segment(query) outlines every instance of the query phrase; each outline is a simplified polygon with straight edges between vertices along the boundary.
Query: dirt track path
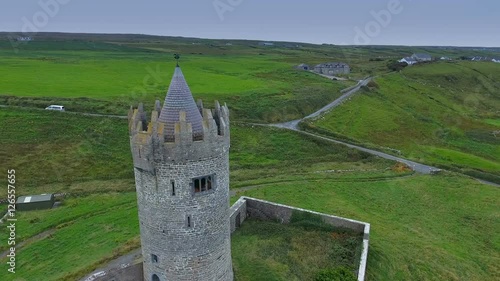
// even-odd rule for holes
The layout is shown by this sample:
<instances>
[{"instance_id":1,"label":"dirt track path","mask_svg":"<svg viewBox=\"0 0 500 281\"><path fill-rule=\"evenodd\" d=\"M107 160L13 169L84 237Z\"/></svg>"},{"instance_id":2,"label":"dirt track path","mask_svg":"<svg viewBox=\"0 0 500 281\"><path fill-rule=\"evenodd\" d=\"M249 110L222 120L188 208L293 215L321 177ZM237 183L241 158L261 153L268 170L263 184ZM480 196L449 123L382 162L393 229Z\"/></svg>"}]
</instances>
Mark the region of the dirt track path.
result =
<instances>
[{"instance_id":1,"label":"dirt track path","mask_svg":"<svg viewBox=\"0 0 500 281\"><path fill-rule=\"evenodd\" d=\"M315 118L341 105L345 100L349 98L360 90L362 86L366 86L373 78L369 77L363 80L362 80L353 88L345 93L337 99L315 112L301 119L276 124L266 125L264 126L271 126L291 130L328 141L333 143L340 144L374 155L387 159L400 162L405 164L412 168L416 172L424 174L430 174L441 171L439 168L415 162L404 158L398 157L385 153L371 149L366 148L345 142L311 133L304 131L299 128L299 123L307 119ZM256 125L264 125L262 124L253 124Z\"/></svg>"}]
</instances>

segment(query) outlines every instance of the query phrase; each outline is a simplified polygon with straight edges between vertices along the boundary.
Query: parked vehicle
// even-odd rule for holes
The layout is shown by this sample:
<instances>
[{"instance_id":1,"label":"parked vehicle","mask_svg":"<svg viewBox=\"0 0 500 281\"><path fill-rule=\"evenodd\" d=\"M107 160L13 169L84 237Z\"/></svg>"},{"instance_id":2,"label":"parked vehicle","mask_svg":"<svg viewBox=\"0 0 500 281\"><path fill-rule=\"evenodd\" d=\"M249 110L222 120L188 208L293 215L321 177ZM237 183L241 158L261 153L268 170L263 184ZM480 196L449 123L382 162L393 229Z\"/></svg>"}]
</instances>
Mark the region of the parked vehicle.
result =
<instances>
[{"instance_id":1,"label":"parked vehicle","mask_svg":"<svg viewBox=\"0 0 500 281\"><path fill-rule=\"evenodd\" d=\"M47 110L65 111L65 107L60 105L51 105L45 108Z\"/></svg>"}]
</instances>

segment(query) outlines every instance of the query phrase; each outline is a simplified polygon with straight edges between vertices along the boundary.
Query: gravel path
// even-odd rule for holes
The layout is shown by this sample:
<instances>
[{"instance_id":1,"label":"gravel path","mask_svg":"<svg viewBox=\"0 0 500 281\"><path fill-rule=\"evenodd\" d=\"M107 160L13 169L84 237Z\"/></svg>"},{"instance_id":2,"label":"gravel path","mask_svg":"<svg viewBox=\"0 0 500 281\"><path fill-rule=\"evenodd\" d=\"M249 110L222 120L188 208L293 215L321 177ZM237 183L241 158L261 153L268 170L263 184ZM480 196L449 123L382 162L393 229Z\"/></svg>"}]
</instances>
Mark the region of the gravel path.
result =
<instances>
[{"instance_id":1,"label":"gravel path","mask_svg":"<svg viewBox=\"0 0 500 281\"><path fill-rule=\"evenodd\" d=\"M356 93L362 86L366 86L371 80L372 78L370 77L360 81L355 87L338 98L329 104L325 106L317 111L301 119L291 121L283 123L273 124L271 126L288 129L295 130L299 130L298 125L301 121L308 119L317 117L322 114L340 105L347 99Z\"/></svg>"},{"instance_id":2,"label":"gravel path","mask_svg":"<svg viewBox=\"0 0 500 281\"><path fill-rule=\"evenodd\" d=\"M424 174L432 174L440 171L439 168L419 163L403 158L394 156L389 154L374 150L355 145L345 142L303 131L298 127L299 123L307 119L315 118L326 112L335 108L341 104L347 99L359 91L362 86L366 86L372 79L372 76L358 82L356 87L345 93L337 99L319 110L301 119L291 121L283 123L274 124L268 125L271 126L295 131L331 142L344 145L349 147L355 149L387 159L400 162L405 164L412 168L416 172Z\"/></svg>"},{"instance_id":3,"label":"gravel path","mask_svg":"<svg viewBox=\"0 0 500 281\"><path fill-rule=\"evenodd\" d=\"M355 145L345 142L311 133L303 131L298 127L299 123L307 119L313 118L317 117L326 112L335 108L360 90L362 86L366 86L372 79L372 77L365 78L367 79L362 80L353 88L345 93L337 99L315 112L301 119L275 124L257 124L253 123L252 125L263 126L269 126L291 130L295 131L331 142L344 145L354 149L360 150L383 158L404 163L410 167L415 171L424 174L432 174L441 171L439 168L423 164L399 157L394 156L389 154L374 150ZM89 113L71 112L67 111L64 113L84 115L88 116L127 119L127 116L110 115ZM500 185L486 181L477 179L482 183L499 187ZM0 107L9 107L11 106L0 105Z\"/></svg>"},{"instance_id":4,"label":"gravel path","mask_svg":"<svg viewBox=\"0 0 500 281\"><path fill-rule=\"evenodd\" d=\"M85 277L78 281L93 281L98 276L104 276L105 273L113 269L122 268L128 267L128 266L133 264L141 259L142 259L142 255L141 248L139 248L106 264L106 265L93 271L93 272L89 274Z\"/></svg>"}]
</instances>

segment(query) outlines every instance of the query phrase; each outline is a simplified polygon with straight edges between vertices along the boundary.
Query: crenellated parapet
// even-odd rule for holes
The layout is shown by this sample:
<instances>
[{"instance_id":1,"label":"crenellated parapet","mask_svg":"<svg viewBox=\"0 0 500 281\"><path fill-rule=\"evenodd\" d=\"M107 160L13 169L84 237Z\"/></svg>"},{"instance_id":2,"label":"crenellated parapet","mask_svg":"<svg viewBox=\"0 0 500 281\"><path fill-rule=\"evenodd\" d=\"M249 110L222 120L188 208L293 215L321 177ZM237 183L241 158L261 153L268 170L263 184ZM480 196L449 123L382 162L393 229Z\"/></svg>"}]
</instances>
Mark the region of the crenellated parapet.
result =
<instances>
[{"instance_id":1,"label":"crenellated parapet","mask_svg":"<svg viewBox=\"0 0 500 281\"><path fill-rule=\"evenodd\" d=\"M184 163L210 158L221 154L228 151L230 146L229 113L227 105L222 106L216 101L214 109L204 108L201 100L196 103L202 117L202 122L203 134L193 134L192 124L186 120L186 111L179 111L179 115L178 122L173 123L174 129L173 134L169 134L165 128L169 125L158 120L162 109L160 101L156 101L154 110L151 112L149 120L148 119L142 103L135 109L131 107L128 115L131 146L135 167L147 171L154 172L155 163L169 162Z\"/></svg>"}]
</instances>

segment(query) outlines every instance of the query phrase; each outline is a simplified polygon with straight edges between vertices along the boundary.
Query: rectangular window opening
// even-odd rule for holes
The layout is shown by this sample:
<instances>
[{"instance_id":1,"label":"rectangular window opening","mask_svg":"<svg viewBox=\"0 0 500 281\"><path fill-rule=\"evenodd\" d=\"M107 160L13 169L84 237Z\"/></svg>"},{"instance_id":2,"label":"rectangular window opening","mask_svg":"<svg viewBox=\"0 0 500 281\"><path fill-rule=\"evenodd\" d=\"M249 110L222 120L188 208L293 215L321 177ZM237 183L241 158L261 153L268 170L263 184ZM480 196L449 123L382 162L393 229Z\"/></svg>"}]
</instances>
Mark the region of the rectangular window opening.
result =
<instances>
[{"instance_id":1,"label":"rectangular window opening","mask_svg":"<svg viewBox=\"0 0 500 281\"><path fill-rule=\"evenodd\" d=\"M151 255L152 263L158 263L158 256L153 254Z\"/></svg>"},{"instance_id":2,"label":"rectangular window opening","mask_svg":"<svg viewBox=\"0 0 500 281\"><path fill-rule=\"evenodd\" d=\"M195 179L194 182L194 187L195 193L197 193L201 191L200 180L201 179Z\"/></svg>"},{"instance_id":3,"label":"rectangular window opening","mask_svg":"<svg viewBox=\"0 0 500 281\"><path fill-rule=\"evenodd\" d=\"M215 175L208 175L210 176L206 176L193 179L192 185L194 190L194 193L197 193L209 191L215 188Z\"/></svg>"},{"instance_id":4,"label":"rectangular window opening","mask_svg":"<svg viewBox=\"0 0 500 281\"><path fill-rule=\"evenodd\" d=\"M201 191L203 192L207 190L206 182L206 178L202 178L201 181Z\"/></svg>"}]
</instances>

